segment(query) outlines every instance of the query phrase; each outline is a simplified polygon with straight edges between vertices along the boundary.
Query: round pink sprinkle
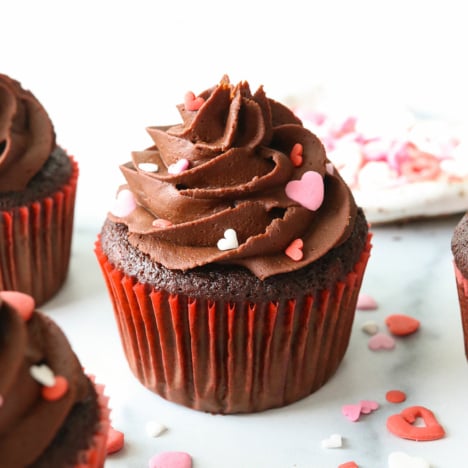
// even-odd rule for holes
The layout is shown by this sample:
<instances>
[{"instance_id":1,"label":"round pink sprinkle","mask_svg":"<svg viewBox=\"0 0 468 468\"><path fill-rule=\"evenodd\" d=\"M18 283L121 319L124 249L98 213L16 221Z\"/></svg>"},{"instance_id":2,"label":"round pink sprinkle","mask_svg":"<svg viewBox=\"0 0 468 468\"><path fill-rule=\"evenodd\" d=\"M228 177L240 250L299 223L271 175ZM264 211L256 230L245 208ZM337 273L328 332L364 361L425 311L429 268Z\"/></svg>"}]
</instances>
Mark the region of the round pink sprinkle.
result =
<instances>
[{"instance_id":1,"label":"round pink sprinkle","mask_svg":"<svg viewBox=\"0 0 468 468\"><path fill-rule=\"evenodd\" d=\"M149 468L192 468L192 460L191 456L187 453L183 452L177 452L162 452L155 455L149 460Z\"/></svg>"}]
</instances>

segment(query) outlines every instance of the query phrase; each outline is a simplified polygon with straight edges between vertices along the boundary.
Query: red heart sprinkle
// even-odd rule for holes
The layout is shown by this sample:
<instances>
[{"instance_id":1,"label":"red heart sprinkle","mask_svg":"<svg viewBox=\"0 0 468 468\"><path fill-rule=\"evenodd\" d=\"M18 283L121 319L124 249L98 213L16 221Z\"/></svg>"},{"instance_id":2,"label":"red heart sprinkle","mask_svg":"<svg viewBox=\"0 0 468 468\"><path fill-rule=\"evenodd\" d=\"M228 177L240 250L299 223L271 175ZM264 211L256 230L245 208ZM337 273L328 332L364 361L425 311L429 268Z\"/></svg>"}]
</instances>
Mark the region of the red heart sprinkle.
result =
<instances>
[{"instance_id":1,"label":"red heart sprinkle","mask_svg":"<svg viewBox=\"0 0 468 468\"><path fill-rule=\"evenodd\" d=\"M341 464L337 467L339 468L358 468L358 465L353 461L349 461L351 462L347 462L343 464Z\"/></svg>"},{"instance_id":2,"label":"red heart sprinkle","mask_svg":"<svg viewBox=\"0 0 468 468\"><path fill-rule=\"evenodd\" d=\"M115 429L111 426L109 429L107 441L107 447L106 445L107 454L111 454L117 452L123 448L124 444L124 434L121 432Z\"/></svg>"},{"instance_id":3,"label":"red heart sprinkle","mask_svg":"<svg viewBox=\"0 0 468 468\"><path fill-rule=\"evenodd\" d=\"M61 398L65 395L68 390L68 382L66 378L62 376L58 375L55 378L55 382L53 386L43 386L41 392L43 398L48 401L55 401Z\"/></svg>"},{"instance_id":4,"label":"red heart sprinkle","mask_svg":"<svg viewBox=\"0 0 468 468\"><path fill-rule=\"evenodd\" d=\"M184 102L185 104L185 109L189 111L198 111L205 101L202 97L196 97L193 92L189 91L185 94Z\"/></svg>"},{"instance_id":5,"label":"red heart sprinkle","mask_svg":"<svg viewBox=\"0 0 468 468\"><path fill-rule=\"evenodd\" d=\"M290 258L295 261L300 261L303 257L303 240L299 238L297 238L286 248L285 253Z\"/></svg>"},{"instance_id":6,"label":"red heart sprinkle","mask_svg":"<svg viewBox=\"0 0 468 468\"><path fill-rule=\"evenodd\" d=\"M387 420L387 429L395 435L402 438L417 441L427 441L440 439L444 437L445 431L441 425L438 422L433 412L426 408L421 406L414 406L404 409L401 413L390 416ZM414 424L418 417L422 419L425 425L423 426L415 426Z\"/></svg>"},{"instance_id":7,"label":"red heart sprinkle","mask_svg":"<svg viewBox=\"0 0 468 468\"><path fill-rule=\"evenodd\" d=\"M290 158L292 163L295 167L299 167L302 165L303 161L303 148L302 144L298 143L296 143L292 148L290 154Z\"/></svg>"},{"instance_id":8,"label":"red heart sprinkle","mask_svg":"<svg viewBox=\"0 0 468 468\"><path fill-rule=\"evenodd\" d=\"M394 314L389 316L385 320L386 325L391 333L398 336L403 336L411 334L417 331L421 323L416 319L412 317L406 315L400 314Z\"/></svg>"}]
</instances>

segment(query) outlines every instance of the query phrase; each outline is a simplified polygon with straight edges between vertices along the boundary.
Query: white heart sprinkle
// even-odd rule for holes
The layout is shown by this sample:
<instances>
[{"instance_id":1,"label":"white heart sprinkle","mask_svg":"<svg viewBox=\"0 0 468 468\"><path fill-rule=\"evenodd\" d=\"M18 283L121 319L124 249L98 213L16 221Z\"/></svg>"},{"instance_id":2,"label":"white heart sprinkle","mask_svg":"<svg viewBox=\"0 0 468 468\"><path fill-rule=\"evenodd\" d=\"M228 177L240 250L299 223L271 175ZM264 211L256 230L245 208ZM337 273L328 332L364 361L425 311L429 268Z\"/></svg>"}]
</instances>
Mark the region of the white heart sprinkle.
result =
<instances>
[{"instance_id":1,"label":"white heart sprinkle","mask_svg":"<svg viewBox=\"0 0 468 468\"><path fill-rule=\"evenodd\" d=\"M334 171L334 165L330 162L328 163L326 163L326 170L329 175L333 175Z\"/></svg>"},{"instance_id":2,"label":"white heart sprinkle","mask_svg":"<svg viewBox=\"0 0 468 468\"><path fill-rule=\"evenodd\" d=\"M163 425L162 424L155 421L148 421L146 424L146 432L149 437L157 437L167 430L167 428Z\"/></svg>"},{"instance_id":3,"label":"white heart sprinkle","mask_svg":"<svg viewBox=\"0 0 468 468\"><path fill-rule=\"evenodd\" d=\"M379 330L379 328L376 322L372 321L367 321L363 323L361 327L362 330L369 335L375 335Z\"/></svg>"},{"instance_id":4,"label":"white heart sprinkle","mask_svg":"<svg viewBox=\"0 0 468 468\"><path fill-rule=\"evenodd\" d=\"M55 382L55 377L53 372L45 363L40 365L32 365L30 368L30 374L36 381L45 386L50 387L54 386Z\"/></svg>"},{"instance_id":5,"label":"white heart sprinkle","mask_svg":"<svg viewBox=\"0 0 468 468\"><path fill-rule=\"evenodd\" d=\"M157 164L153 163L139 163L138 166L139 169L145 172L158 172L159 168L159 167Z\"/></svg>"},{"instance_id":6,"label":"white heart sprinkle","mask_svg":"<svg viewBox=\"0 0 468 468\"><path fill-rule=\"evenodd\" d=\"M237 248L239 246L236 231L233 229L227 229L224 233L224 238L219 239L217 243L217 246L219 250L229 250Z\"/></svg>"},{"instance_id":7,"label":"white heart sprinkle","mask_svg":"<svg viewBox=\"0 0 468 468\"><path fill-rule=\"evenodd\" d=\"M424 459L420 457L414 457L410 456L403 452L392 452L388 458L388 468L430 468L429 463Z\"/></svg>"},{"instance_id":8,"label":"white heart sprinkle","mask_svg":"<svg viewBox=\"0 0 468 468\"><path fill-rule=\"evenodd\" d=\"M339 434L333 434L328 438L321 441L322 448L338 448L342 447L342 436Z\"/></svg>"}]
</instances>

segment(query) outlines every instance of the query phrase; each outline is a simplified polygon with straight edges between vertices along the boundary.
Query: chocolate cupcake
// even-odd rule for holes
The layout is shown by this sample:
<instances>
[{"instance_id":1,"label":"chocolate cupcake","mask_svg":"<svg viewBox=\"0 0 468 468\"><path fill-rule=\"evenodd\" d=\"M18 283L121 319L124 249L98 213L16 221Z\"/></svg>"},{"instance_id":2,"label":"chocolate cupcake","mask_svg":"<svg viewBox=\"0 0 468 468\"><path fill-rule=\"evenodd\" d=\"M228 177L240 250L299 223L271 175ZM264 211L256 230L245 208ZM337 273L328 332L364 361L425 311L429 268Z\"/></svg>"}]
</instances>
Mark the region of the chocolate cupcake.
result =
<instances>
[{"instance_id":1,"label":"chocolate cupcake","mask_svg":"<svg viewBox=\"0 0 468 468\"><path fill-rule=\"evenodd\" d=\"M36 310L32 297L18 292L2 291L0 296L0 465L4 468L28 467L33 468L65 467L96 468L104 466L109 419L109 410L102 386L94 384L93 379L85 375L79 362L62 331L51 319Z\"/></svg>"},{"instance_id":2,"label":"chocolate cupcake","mask_svg":"<svg viewBox=\"0 0 468 468\"><path fill-rule=\"evenodd\" d=\"M149 127L154 146L132 155L132 161L120 167L128 183L119 189L116 203L104 223L95 248L108 287L125 353L132 371L144 385L169 400L200 410L215 413L253 412L283 406L303 398L321 387L337 370L349 343L357 298L370 250L370 236L364 214L355 204L351 192L327 158L322 144L288 108L266 96L261 86L253 95L246 81L233 86L225 76L218 85L196 96L190 93L179 107L183 123L172 127Z\"/></svg>"},{"instance_id":3,"label":"chocolate cupcake","mask_svg":"<svg viewBox=\"0 0 468 468\"><path fill-rule=\"evenodd\" d=\"M451 246L454 262L455 276L463 329L465 354L468 359L468 212L459 221L453 233L451 242Z\"/></svg>"},{"instance_id":4,"label":"chocolate cupcake","mask_svg":"<svg viewBox=\"0 0 468 468\"><path fill-rule=\"evenodd\" d=\"M0 290L15 290L32 295L39 306L49 299L61 288L68 271L73 225L75 198L78 173L77 163L61 148L57 146L53 126L44 108L30 92L23 89L19 83L5 75L0 76Z\"/></svg>"}]
</instances>

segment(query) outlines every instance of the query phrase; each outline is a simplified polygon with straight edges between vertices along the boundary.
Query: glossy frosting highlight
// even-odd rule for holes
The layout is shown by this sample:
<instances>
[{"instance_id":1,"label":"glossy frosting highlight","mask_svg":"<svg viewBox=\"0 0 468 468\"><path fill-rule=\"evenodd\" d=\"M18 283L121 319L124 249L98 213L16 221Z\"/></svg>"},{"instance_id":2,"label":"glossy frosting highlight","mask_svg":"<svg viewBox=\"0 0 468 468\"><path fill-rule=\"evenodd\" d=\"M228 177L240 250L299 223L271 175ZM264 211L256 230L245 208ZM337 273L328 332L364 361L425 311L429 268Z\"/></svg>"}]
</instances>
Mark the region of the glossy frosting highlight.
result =
<instances>
[{"instance_id":1,"label":"glossy frosting highlight","mask_svg":"<svg viewBox=\"0 0 468 468\"><path fill-rule=\"evenodd\" d=\"M232 85L225 76L218 85L205 91L195 98L202 104L194 110L187 110L187 104L177 105L183 123L168 127L149 127L148 131L154 142L153 147L132 153L132 161L120 167L128 184L120 188L130 190L136 205L127 210L113 209L109 215L110 219L128 225L130 242L157 262L170 269L186 270L212 263L225 263L243 265L261 279L277 274L296 270L311 263L345 240L352 230L357 209L350 191L338 173L331 167L322 144L287 107L267 97L262 86L253 95L247 82ZM238 244L229 249L218 249L218 242L230 228L236 232ZM292 258L284 252L297 238L303 241L301 258ZM296 144L302 145L302 157L299 163L290 156ZM311 204L308 200L321 190L324 197ZM292 187L302 185L300 196L292 196ZM318 187L310 187L312 179Z\"/></svg>"},{"instance_id":2,"label":"glossy frosting highlight","mask_svg":"<svg viewBox=\"0 0 468 468\"><path fill-rule=\"evenodd\" d=\"M18 82L0 73L0 192L17 192L23 190L31 179L42 167L55 146L55 135L53 126L44 108L31 92L24 90Z\"/></svg>"}]
</instances>

